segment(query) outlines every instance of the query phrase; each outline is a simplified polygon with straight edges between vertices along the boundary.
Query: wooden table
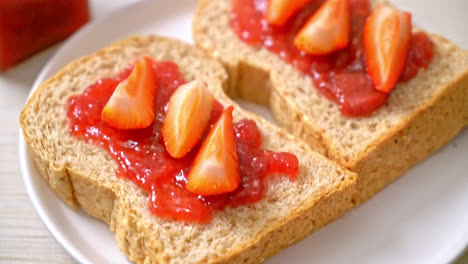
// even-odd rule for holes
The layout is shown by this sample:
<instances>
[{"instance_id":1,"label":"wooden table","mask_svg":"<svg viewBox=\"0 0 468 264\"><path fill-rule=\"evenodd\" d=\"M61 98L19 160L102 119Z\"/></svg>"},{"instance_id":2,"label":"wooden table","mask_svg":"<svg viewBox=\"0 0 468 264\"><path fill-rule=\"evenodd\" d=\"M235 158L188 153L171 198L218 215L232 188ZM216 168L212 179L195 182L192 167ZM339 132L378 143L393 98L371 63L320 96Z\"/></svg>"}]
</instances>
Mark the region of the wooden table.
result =
<instances>
[{"instance_id":1,"label":"wooden table","mask_svg":"<svg viewBox=\"0 0 468 264\"><path fill-rule=\"evenodd\" d=\"M21 64L5 73L0 73L0 263L71 263L75 262L53 238L42 223L31 204L27 195L22 181L19 163L18 146L18 117L36 77L44 65L60 45L57 45L27 60ZM393 0L398 5L412 11L415 20L436 32L440 33L453 40L463 47L468 49L468 36L466 29L468 25L468 18L465 13L468 9L468 0L451 0L447 1L431 0ZM104 16L116 9L137 0L90 0L92 14L94 19ZM457 263L468 263L468 252ZM417 11L422 7L426 8L424 15ZM440 14L450 14L450 22L448 17L440 17Z\"/></svg>"}]
</instances>

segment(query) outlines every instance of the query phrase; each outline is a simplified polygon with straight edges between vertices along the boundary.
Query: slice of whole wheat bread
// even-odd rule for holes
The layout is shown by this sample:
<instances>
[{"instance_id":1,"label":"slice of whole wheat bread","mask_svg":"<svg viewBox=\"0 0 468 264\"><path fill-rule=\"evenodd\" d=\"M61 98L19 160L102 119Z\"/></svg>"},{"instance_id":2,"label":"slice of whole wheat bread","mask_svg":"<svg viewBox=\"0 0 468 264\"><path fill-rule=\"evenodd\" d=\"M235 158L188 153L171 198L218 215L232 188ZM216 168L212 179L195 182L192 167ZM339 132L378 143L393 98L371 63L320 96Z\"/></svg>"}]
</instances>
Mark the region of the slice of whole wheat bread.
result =
<instances>
[{"instance_id":1,"label":"slice of whole wheat bread","mask_svg":"<svg viewBox=\"0 0 468 264\"><path fill-rule=\"evenodd\" d=\"M71 207L81 206L87 213L108 223L122 251L133 261L140 263L257 263L272 255L340 216L352 206L351 199L355 189L356 175L311 150L308 145L297 140L292 136L255 115L242 110L224 94L223 89L226 85L227 75L221 64L205 55L201 50L176 40L152 36L137 36L120 41L92 55L76 60L41 85L30 98L20 117L21 126L32 156L40 172L55 192ZM117 164L105 150L71 136L69 132L69 122L66 116L66 104L68 97L81 93L99 79L113 76L142 56L148 56L158 60L168 60L176 62L187 81L196 79L205 82L214 94L216 99L224 105L234 105L234 121L247 118L255 121L263 135L263 147L275 151L286 151L297 155L300 165L300 172L296 181L291 182L283 177L275 177L268 182L266 197L257 204L215 212L212 222L206 225L200 225L160 219L150 213L148 194L141 190L128 180L117 178L115 172Z\"/></svg>"},{"instance_id":2,"label":"slice of whole wheat bread","mask_svg":"<svg viewBox=\"0 0 468 264\"><path fill-rule=\"evenodd\" d=\"M232 97L239 97L269 106L277 122L291 132L304 140L317 151L325 155L358 174L358 190L353 199L356 204L360 204L398 177L411 167L438 149L460 132L468 123L468 53L442 37L431 34L429 35L435 45L435 55L427 69L422 69L415 78L407 82L398 84L392 92L386 105L368 117L350 118L343 116L336 104L328 100L317 91L310 77L302 73L263 47L249 45L240 40L230 27L230 15L232 0L202 0L199 4L193 23L193 34L196 43L214 57L220 60L226 67L230 76L228 94ZM379 0L371 0L372 8L387 2Z\"/></svg>"}]
</instances>

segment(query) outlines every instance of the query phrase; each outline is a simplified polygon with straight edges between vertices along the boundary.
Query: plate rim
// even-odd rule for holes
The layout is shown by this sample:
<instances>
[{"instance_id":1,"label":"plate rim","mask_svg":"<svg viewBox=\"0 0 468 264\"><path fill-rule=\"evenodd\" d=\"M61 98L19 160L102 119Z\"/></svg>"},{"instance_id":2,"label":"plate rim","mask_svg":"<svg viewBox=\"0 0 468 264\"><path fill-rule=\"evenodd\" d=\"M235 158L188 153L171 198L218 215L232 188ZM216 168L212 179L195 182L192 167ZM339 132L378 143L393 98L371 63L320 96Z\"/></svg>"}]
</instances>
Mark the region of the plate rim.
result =
<instances>
[{"instance_id":1,"label":"plate rim","mask_svg":"<svg viewBox=\"0 0 468 264\"><path fill-rule=\"evenodd\" d=\"M31 165L31 155L28 150L28 148L23 135L23 131L20 125L19 130L19 144L18 144L20 160L20 168L21 174L26 191L30 201L31 201L36 212L48 231L52 236L65 250L73 258L80 263L92 263L92 261L73 246L73 244L66 241L65 235L57 229L40 201L39 197L32 181L31 167L36 167L33 161ZM82 38L83 35L91 31L96 24L99 24L113 16L119 15L126 12L130 8L136 8L136 6L142 5L150 1L144 0L139 0L136 2L128 3L124 4L116 10L113 11L96 19L91 20L60 44L61 45L47 61L38 74L28 95L25 101L25 105L29 99L42 82L48 78L46 76L57 57L66 49L68 45L78 39Z\"/></svg>"},{"instance_id":2,"label":"plate rim","mask_svg":"<svg viewBox=\"0 0 468 264\"><path fill-rule=\"evenodd\" d=\"M40 200L39 195L32 181L32 171L36 166L32 160L27 145L23 136L23 130L19 126L19 145L18 143L20 162L20 170L24 185L30 201L31 201L35 210L51 235L75 260L81 263L92 263L92 261L73 246L73 243L68 242L65 235L57 229ZM129 3L123 5L117 9L103 16L93 20L85 25L66 40L61 45L48 60L38 74L28 95L25 102L27 102L31 96L41 83L47 79L47 74L50 74L50 69L56 59L70 44L79 39L88 32L92 31L95 25L107 20L109 17L123 14L140 5L144 5L151 1L143 0L139 0L136 2ZM468 227L458 242L453 244L454 246L450 247L441 259L445 259L448 263L455 263L468 249Z\"/></svg>"}]
</instances>

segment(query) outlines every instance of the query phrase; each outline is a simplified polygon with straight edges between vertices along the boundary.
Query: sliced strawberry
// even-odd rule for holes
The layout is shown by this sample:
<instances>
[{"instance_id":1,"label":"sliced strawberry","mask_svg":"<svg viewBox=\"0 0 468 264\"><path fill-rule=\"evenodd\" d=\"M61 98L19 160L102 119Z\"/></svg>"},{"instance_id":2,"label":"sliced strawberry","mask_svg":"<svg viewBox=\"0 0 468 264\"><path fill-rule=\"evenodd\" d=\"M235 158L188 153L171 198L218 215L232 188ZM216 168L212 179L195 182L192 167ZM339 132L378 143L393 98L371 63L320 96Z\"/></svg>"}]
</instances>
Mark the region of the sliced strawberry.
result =
<instances>
[{"instance_id":1,"label":"sliced strawberry","mask_svg":"<svg viewBox=\"0 0 468 264\"><path fill-rule=\"evenodd\" d=\"M350 37L350 9L348 0L327 0L306 23L296 36L293 43L301 50L305 51L310 54L317 55L323 55L343 48L348 45Z\"/></svg>"},{"instance_id":2,"label":"sliced strawberry","mask_svg":"<svg viewBox=\"0 0 468 264\"><path fill-rule=\"evenodd\" d=\"M369 17L366 22L364 30L364 46L366 58L366 64L367 70L377 90L383 91L388 93L396 84L400 76L404 69L409 50L411 35L411 14L386 6L378 6Z\"/></svg>"},{"instance_id":3,"label":"sliced strawberry","mask_svg":"<svg viewBox=\"0 0 468 264\"><path fill-rule=\"evenodd\" d=\"M193 193L206 196L220 194L230 192L236 189L239 185L241 180L240 177L238 156L232 120L233 120L232 114L233 108L229 106L223 113L212 128L209 134L203 143L193 163L193 167L189 173L186 186L187 190Z\"/></svg>"},{"instance_id":4,"label":"sliced strawberry","mask_svg":"<svg viewBox=\"0 0 468 264\"><path fill-rule=\"evenodd\" d=\"M154 105L156 93L156 78L152 66L151 58L143 57L137 61L132 71L127 79L119 83L111 97L105 106L101 114L102 120L111 126L120 129L138 129L148 127L154 121L155 113Z\"/></svg>"},{"instance_id":5,"label":"sliced strawberry","mask_svg":"<svg viewBox=\"0 0 468 264\"><path fill-rule=\"evenodd\" d=\"M265 18L270 24L277 25L282 25L293 15L308 3L312 0L269 0L267 9L265 13Z\"/></svg>"},{"instance_id":6,"label":"sliced strawberry","mask_svg":"<svg viewBox=\"0 0 468 264\"><path fill-rule=\"evenodd\" d=\"M196 145L202 136L210 119L214 100L213 96L207 87L202 82L195 81L179 86L169 100L168 104L167 113L162 126L162 133L166 148L170 155L176 158L180 158L184 156Z\"/></svg>"}]
</instances>

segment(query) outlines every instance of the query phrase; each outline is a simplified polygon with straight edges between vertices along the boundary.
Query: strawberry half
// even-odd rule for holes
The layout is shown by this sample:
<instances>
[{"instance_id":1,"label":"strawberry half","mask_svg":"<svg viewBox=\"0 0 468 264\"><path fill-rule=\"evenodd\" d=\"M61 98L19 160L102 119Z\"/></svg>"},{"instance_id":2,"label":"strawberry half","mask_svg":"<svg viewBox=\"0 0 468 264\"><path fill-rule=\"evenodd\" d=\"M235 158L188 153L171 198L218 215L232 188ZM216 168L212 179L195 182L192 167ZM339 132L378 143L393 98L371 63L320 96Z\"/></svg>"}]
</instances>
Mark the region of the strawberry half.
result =
<instances>
[{"instance_id":1,"label":"strawberry half","mask_svg":"<svg viewBox=\"0 0 468 264\"><path fill-rule=\"evenodd\" d=\"M293 15L308 3L312 0L269 0L267 9L265 13L265 18L270 24L277 25L282 25Z\"/></svg>"},{"instance_id":2,"label":"strawberry half","mask_svg":"<svg viewBox=\"0 0 468 264\"><path fill-rule=\"evenodd\" d=\"M388 93L396 84L403 71L409 51L411 36L411 14L386 6L378 6L367 19L364 30L364 46L366 58L366 63L367 71L373 82L376 89Z\"/></svg>"},{"instance_id":3,"label":"strawberry half","mask_svg":"<svg viewBox=\"0 0 468 264\"><path fill-rule=\"evenodd\" d=\"M209 134L203 143L195 159L191 170L188 175L187 180L186 189L195 194L207 196L225 193L233 191L239 186L241 179L240 177L238 157L233 125L232 107L228 107L222 114L211 130Z\"/></svg>"},{"instance_id":4,"label":"strawberry half","mask_svg":"<svg viewBox=\"0 0 468 264\"><path fill-rule=\"evenodd\" d=\"M163 122L162 129L162 134L166 148L170 155L175 158L180 158L186 155L198 142L202 136L210 119L214 100L213 96L207 87L202 82L195 81L179 86L168 102L167 114Z\"/></svg>"},{"instance_id":5,"label":"strawberry half","mask_svg":"<svg viewBox=\"0 0 468 264\"><path fill-rule=\"evenodd\" d=\"M294 42L297 48L313 55L324 55L336 51L345 47L348 45L350 37L350 9L348 0L327 0L307 22L295 37Z\"/></svg>"},{"instance_id":6,"label":"strawberry half","mask_svg":"<svg viewBox=\"0 0 468 264\"><path fill-rule=\"evenodd\" d=\"M148 127L154 122L155 112L156 81L155 73L153 71L151 59L144 57L138 60L128 78L120 83L119 83L114 92L105 106L101 114L101 119L111 126L120 129L139 129Z\"/></svg>"}]
</instances>

